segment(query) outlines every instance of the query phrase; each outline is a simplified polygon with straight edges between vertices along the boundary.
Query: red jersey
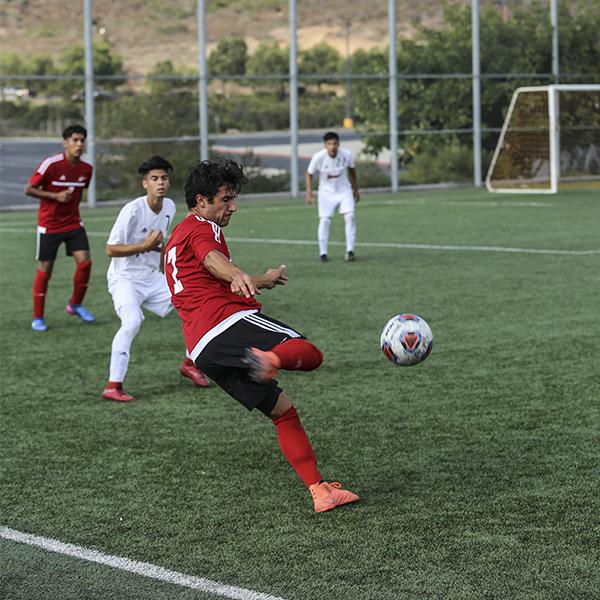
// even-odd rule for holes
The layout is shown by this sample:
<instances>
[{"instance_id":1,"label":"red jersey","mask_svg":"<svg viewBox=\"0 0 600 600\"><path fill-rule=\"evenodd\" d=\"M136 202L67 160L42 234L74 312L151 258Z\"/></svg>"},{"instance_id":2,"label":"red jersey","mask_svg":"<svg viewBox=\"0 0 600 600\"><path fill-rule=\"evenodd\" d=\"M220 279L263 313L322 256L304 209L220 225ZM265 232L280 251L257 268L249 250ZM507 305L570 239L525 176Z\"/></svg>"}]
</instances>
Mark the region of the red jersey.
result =
<instances>
[{"instance_id":1,"label":"red jersey","mask_svg":"<svg viewBox=\"0 0 600 600\"><path fill-rule=\"evenodd\" d=\"M71 164L62 152L45 159L29 179L29 185L50 192L59 192L73 187L72 196L70 202L62 203L52 200L41 199L38 214L38 226L44 229L43 233L57 233L70 231L81 227L81 220L79 212L79 206L83 189L88 187L92 176L93 169L92 165L82 160L78 160L75 164Z\"/></svg>"},{"instance_id":2,"label":"red jersey","mask_svg":"<svg viewBox=\"0 0 600 600\"><path fill-rule=\"evenodd\" d=\"M187 349L193 361L211 340L246 315L260 310L261 304L253 297L247 298L235 295L231 290L229 283L217 279L205 268L203 263L206 256L211 250L217 250L230 259L230 254L220 227L213 222L194 215L188 215L172 232L165 250L165 273L172 301L183 323L183 333Z\"/></svg>"}]
</instances>

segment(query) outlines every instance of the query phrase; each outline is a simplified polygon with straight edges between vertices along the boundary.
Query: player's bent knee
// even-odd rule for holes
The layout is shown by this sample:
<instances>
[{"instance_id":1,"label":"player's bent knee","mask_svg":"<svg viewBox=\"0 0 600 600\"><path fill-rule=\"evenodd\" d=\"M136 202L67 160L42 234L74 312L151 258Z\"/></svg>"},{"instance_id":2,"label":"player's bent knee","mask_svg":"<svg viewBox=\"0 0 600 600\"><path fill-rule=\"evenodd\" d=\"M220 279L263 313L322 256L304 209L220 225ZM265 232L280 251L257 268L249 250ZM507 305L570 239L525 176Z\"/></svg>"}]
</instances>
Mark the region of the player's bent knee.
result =
<instances>
[{"instance_id":1,"label":"player's bent knee","mask_svg":"<svg viewBox=\"0 0 600 600\"><path fill-rule=\"evenodd\" d=\"M267 400L266 400L256 407L264 414L272 419L276 419L286 413L293 406L286 392L277 388L277 397L274 396L268 399L268 401L272 404L267 413L263 408L267 409Z\"/></svg>"},{"instance_id":2,"label":"player's bent knee","mask_svg":"<svg viewBox=\"0 0 600 600\"><path fill-rule=\"evenodd\" d=\"M126 318L122 318L121 323L121 331L126 335L133 337L137 334L141 326L142 320L139 316L127 316Z\"/></svg>"}]
</instances>

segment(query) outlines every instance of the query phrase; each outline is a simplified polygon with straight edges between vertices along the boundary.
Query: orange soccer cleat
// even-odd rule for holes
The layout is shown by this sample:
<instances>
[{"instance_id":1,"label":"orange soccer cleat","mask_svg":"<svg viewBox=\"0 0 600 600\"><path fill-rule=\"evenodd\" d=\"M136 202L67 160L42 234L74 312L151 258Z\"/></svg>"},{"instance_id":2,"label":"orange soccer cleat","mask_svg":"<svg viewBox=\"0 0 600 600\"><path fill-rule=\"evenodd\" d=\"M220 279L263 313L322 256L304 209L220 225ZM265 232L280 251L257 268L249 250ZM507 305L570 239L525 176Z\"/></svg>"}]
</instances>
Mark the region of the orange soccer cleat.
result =
<instances>
[{"instance_id":1,"label":"orange soccer cleat","mask_svg":"<svg viewBox=\"0 0 600 600\"><path fill-rule=\"evenodd\" d=\"M205 388L210 386L210 381L207 376L198 369L195 366L191 360L184 360L180 367L180 371L181 375L188 378L193 381L196 386Z\"/></svg>"},{"instance_id":2,"label":"orange soccer cleat","mask_svg":"<svg viewBox=\"0 0 600 600\"><path fill-rule=\"evenodd\" d=\"M265 382L277 376L279 368L281 364L279 358L272 352L259 350L257 347L247 348L243 362L247 365L250 378L257 382Z\"/></svg>"},{"instance_id":3,"label":"orange soccer cleat","mask_svg":"<svg viewBox=\"0 0 600 600\"><path fill-rule=\"evenodd\" d=\"M356 502L359 500L359 496L347 490L342 489L340 483L336 482L321 482L310 486L309 490L313 498L315 511L319 513L328 511L345 504Z\"/></svg>"},{"instance_id":4,"label":"orange soccer cleat","mask_svg":"<svg viewBox=\"0 0 600 600\"><path fill-rule=\"evenodd\" d=\"M106 399L121 402L131 402L135 400L135 398L124 391L122 387L110 387L106 386L102 393L102 397Z\"/></svg>"}]
</instances>

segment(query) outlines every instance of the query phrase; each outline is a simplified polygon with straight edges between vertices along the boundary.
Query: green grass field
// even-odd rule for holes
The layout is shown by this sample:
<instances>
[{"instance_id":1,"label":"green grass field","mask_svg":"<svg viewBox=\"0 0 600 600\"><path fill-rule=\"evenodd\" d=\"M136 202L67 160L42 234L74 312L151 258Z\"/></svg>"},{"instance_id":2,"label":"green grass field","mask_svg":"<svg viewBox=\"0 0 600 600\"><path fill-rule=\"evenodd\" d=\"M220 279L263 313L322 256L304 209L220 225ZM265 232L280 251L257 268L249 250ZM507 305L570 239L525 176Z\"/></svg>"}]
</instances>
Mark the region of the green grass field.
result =
<instances>
[{"instance_id":1,"label":"green grass field","mask_svg":"<svg viewBox=\"0 0 600 600\"><path fill-rule=\"evenodd\" d=\"M107 376L110 345L118 324L106 286L104 244L117 210L107 208L85 213L94 259L93 280L85 303L99 321L86 327L63 310L71 290L72 260L59 256L47 298L47 334L30 331L35 214L0 214L1 304L0 526L289 600L504 599L591 599L600 597L600 337L600 199L597 192L567 192L554 196L492 196L477 190L365 196L358 209L358 262L343 263L343 220L335 217L328 265L317 262L315 210L297 201L244 201L226 232L234 261L252 273L286 263L290 285L263 293L264 312L303 332L325 352L325 364L315 373L284 373L280 380L295 403L314 446L324 475L342 482L362 496L360 504L317 516L307 492L279 452L273 426L260 413L248 413L217 388L197 390L177 373L184 345L176 313L163 320L148 315L134 344L126 388L139 399L129 406L108 402L99 397ZM0 538L0 599L211 599L219 596L148 578ZM434 351L424 364L404 369L391 365L379 350L379 334L387 319L399 312L415 312L427 318L435 335Z\"/></svg>"}]
</instances>

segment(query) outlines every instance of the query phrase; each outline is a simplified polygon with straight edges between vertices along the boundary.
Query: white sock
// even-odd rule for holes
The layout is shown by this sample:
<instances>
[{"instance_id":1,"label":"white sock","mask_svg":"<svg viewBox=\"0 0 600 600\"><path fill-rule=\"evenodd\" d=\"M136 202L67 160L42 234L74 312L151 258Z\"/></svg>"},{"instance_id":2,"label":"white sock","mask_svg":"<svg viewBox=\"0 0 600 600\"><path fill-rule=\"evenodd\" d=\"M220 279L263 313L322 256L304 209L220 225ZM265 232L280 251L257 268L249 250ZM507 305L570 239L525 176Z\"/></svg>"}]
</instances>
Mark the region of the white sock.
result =
<instances>
[{"instance_id":1,"label":"white sock","mask_svg":"<svg viewBox=\"0 0 600 600\"><path fill-rule=\"evenodd\" d=\"M352 212L343 214L345 225L346 252L354 251L355 242L356 238L356 221L354 212Z\"/></svg>"},{"instance_id":2,"label":"white sock","mask_svg":"<svg viewBox=\"0 0 600 600\"><path fill-rule=\"evenodd\" d=\"M330 226L332 221L332 217L321 217L319 221L318 229L319 255L325 255L327 254L329 235Z\"/></svg>"},{"instance_id":3,"label":"white sock","mask_svg":"<svg viewBox=\"0 0 600 600\"><path fill-rule=\"evenodd\" d=\"M141 310L138 305L124 305L119 311L119 315L121 319L121 327L114 336L112 344L109 377L109 381L118 382L123 382L127 372L130 356L130 349L133 341L140 328L143 317Z\"/></svg>"}]
</instances>

